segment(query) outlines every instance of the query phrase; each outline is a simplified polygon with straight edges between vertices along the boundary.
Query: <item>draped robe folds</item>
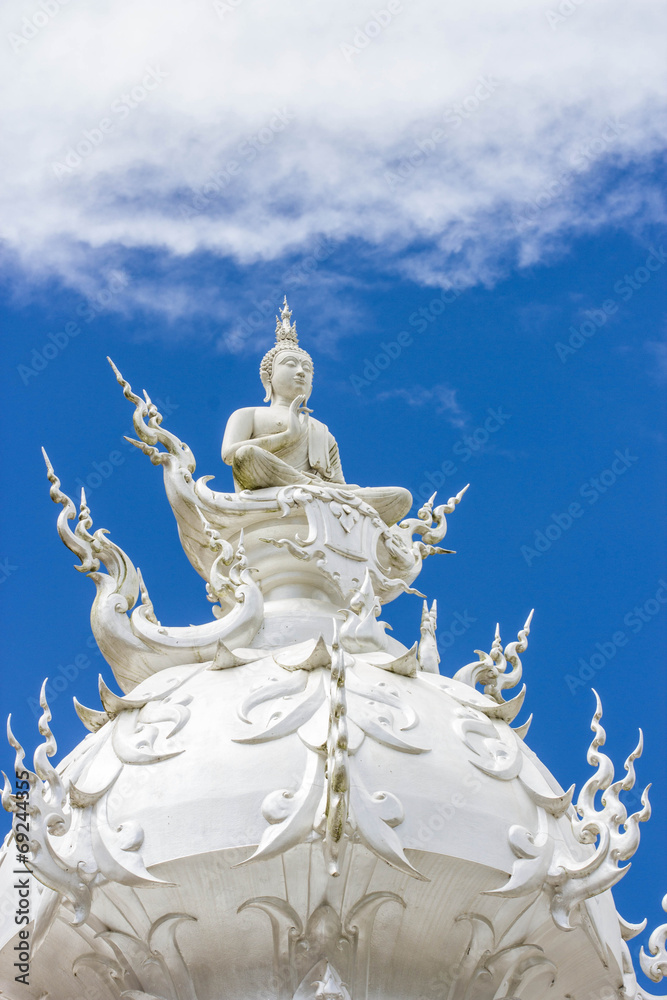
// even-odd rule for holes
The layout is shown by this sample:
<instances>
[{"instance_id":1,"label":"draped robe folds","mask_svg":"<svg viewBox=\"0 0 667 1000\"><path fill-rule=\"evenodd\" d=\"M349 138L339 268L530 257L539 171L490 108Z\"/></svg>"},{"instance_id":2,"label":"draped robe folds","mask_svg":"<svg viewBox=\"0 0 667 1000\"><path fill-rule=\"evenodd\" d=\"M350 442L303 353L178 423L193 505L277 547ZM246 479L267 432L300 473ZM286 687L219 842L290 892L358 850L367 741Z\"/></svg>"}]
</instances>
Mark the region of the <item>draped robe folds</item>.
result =
<instances>
[{"instance_id":1,"label":"draped robe folds","mask_svg":"<svg viewBox=\"0 0 667 1000\"><path fill-rule=\"evenodd\" d=\"M375 508L387 524L395 523L409 512L412 502L411 494L405 489L398 487L365 488L345 483L337 443L326 425L306 414L301 420L302 428L299 438L276 454L250 442L238 448L232 460L233 473L237 490L253 490L297 484L307 484L336 485L358 496Z\"/></svg>"}]
</instances>

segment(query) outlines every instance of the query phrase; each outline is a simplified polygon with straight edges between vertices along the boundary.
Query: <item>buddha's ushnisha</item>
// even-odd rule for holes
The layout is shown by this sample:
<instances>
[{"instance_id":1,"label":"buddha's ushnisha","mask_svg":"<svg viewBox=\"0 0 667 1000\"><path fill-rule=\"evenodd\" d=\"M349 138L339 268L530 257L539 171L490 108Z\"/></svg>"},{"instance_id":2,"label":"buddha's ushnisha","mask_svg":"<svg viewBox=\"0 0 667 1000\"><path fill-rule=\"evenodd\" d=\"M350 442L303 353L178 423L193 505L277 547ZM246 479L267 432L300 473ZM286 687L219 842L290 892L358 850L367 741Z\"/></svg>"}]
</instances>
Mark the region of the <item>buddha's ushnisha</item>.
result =
<instances>
[{"instance_id":1,"label":"buddha's ushnisha","mask_svg":"<svg viewBox=\"0 0 667 1000\"><path fill-rule=\"evenodd\" d=\"M296 324L291 323L291 313L285 297L280 317L276 320L276 344L261 360L260 377L266 392L265 401L270 405L245 407L235 411L228 420L222 444L222 460L232 466L236 490L255 490L298 484L338 485L363 497L389 523L395 523L409 511L412 499L408 491L397 487L363 488L345 483L337 443L327 426L314 418L306 405L312 391L313 365L311 357L298 343Z\"/></svg>"}]
</instances>

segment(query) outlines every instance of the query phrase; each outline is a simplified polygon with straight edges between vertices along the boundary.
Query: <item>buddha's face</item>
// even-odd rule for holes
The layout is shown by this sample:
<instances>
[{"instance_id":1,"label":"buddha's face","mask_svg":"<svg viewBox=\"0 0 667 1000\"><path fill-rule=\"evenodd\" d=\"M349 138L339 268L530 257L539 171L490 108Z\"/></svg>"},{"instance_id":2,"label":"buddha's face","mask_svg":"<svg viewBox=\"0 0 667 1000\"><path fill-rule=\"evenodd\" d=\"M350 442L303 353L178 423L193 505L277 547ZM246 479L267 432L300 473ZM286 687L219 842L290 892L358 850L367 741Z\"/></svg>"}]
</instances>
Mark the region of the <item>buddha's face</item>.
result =
<instances>
[{"instance_id":1,"label":"buddha's face","mask_svg":"<svg viewBox=\"0 0 667 1000\"><path fill-rule=\"evenodd\" d=\"M272 375L271 380L272 400L284 400L291 403L297 396L302 395L308 400L312 390L313 366L309 358L302 353L290 350L278 352L274 358Z\"/></svg>"}]
</instances>

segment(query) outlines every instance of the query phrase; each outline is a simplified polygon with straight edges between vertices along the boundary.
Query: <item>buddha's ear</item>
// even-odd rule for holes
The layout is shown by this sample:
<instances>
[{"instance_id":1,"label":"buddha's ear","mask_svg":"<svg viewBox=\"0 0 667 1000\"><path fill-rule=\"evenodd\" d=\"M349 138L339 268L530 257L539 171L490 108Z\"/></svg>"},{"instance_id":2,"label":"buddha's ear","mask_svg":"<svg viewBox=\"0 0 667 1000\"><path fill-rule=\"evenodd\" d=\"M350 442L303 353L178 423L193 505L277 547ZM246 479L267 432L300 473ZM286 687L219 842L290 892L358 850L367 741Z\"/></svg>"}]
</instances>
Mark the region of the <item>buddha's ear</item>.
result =
<instances>
[{"instance_id":1,"label":"buddha's ear","mask_svg":"<svg viewBox=\"0 0 667 1000\"><path fill-rule=\"evenodd\" d=\"M264 398L264 402L269 402L272 400L273 392L272 385L270 381L266 383L263 383L266 391L266 394Z\"/></svg>"}]
</instances>

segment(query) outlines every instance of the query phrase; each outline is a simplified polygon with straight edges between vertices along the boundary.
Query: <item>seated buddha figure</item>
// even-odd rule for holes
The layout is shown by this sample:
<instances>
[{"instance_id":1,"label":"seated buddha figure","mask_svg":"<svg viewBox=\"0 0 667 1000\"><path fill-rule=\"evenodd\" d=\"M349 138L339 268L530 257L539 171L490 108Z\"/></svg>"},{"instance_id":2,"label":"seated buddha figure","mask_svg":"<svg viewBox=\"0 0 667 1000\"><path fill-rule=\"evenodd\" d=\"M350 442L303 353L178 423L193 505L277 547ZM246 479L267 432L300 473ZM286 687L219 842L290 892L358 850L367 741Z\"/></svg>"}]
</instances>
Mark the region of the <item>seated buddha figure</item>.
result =
<instances>
[{"instance_id":1,"label":"seated buddha figure","mask_svg":"<svg viewBox=\"0 0 667 1000\"><path fill-rule=\"evenodd\" d=\"M377 511L387 524L395 523L407 514L412 504L411 493L399 487L365 488L345 483L337 443L327 426L314 418L306 405L312 391L313 363L308 353L299 346L295 324L291 323L291 313L285 300L276 328L276 344L263 358L260 367L260 377L266 391L265 406L245 407L235 411L228 420L222 444L222 461L232 466L236 490L255 490L294 484L331 485L357 495Z\"/></svg>"}]
</instances>

